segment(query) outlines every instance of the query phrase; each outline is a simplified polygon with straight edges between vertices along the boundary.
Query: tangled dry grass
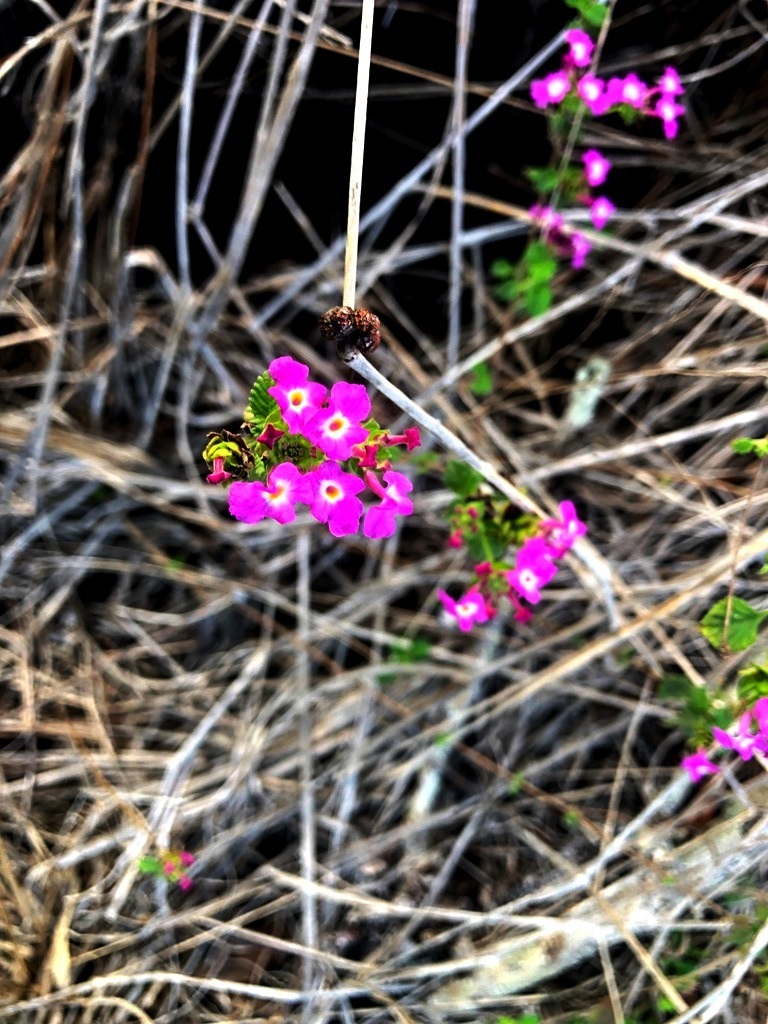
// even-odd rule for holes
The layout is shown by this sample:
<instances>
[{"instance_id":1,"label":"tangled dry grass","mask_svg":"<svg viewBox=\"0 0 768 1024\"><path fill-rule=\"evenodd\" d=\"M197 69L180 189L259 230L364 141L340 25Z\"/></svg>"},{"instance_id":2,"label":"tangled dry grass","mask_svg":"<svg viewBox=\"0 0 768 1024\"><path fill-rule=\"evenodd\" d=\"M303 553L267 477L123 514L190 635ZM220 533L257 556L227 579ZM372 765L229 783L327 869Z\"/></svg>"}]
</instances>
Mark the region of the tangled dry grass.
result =
<instances>
[{"instance_id":1,"label":"tangled dry grass","mask_svg":"<svg viewBox=\"0 0 768 1024\"><path fill-rule=\"evenodd\" d=\"M441 142L374 203L365 206L360 243L360 299L381 313L387 338L376 359L383 372L546 508L572 497L611 573L617 614L611 623L601 589L577 561L561 573L527 628L501 617L467 639L438 618L435 588L458 589L469 576L464 556L445 548L447 494L437 472L416 476L416 513L390 541L336 540L305 517L292 527L245 527L227 518L224 492L205 486L199 454L207 430L237 426L250 383L276 354L292 353L328 382L345 372L310 326L339 297L344 241L324 242L274 174L320 53L354 65L355 9L319 0L303 15L292 0L219 6L170 0L83 0L65 13L39 3L45 24L3 56L0 77L25 91L30 131L9 159L1 182L3 543L0 558L0 1021L189 1024L230 1021L383 1022L486 1020L531 1008L548 1020L764 1021L768 1004L755 971L765 964L766 929L736 944L734 925L754 921L766 875L768 803L762 770L746 767L694 790L676 768L684 745L656 688L672 672L705 686L732 682L746 658L715 653L695 629L700 616L729 589L764 606L767 580L755 572L768 545L767 488L755 464L730 451L732 437L768 431L765 265L768 103L759 68L768 34L763 7L744 1L713 10L707 30L675 50L646 47L643 67L677 60L687 75L689 115L678 146L597 123L589 135L644 183L637 203L623 211L581 275L563 272L554 308L535 321L516 321L492 298L486 248L526 230L504 193L474 195L459 171L474 134L511 107L533 118L525 97L530 68L488 88L460 71L452 81L415 67L393 67L410 90L443 90L453 105ZM252 148L231 220L213 225L209 192L256 56L264 67ZM175 257L134 240L153 151L175 132ZM316 257L250 273L247 254L262 245L260 214L278 196L302 226ZM574 432L561 429L576 366L598 354L612 369L593 422ZM136 872L137 857L168 846L195 852L195 890L185 895ZM242 62L230 67L214 124L196 116L208 68L235 45ZM433 336L434 312L406 299L422 267L448 295L443 336ZM165 36L183 38L183 73L169 102L154 102ZM488 398L473 397L466 370L482 358L490 363L496 387ZM649 40L658 2L626 17ZM435 209L454 226L439 237L421 228ZM130 108L138 131L130 144L120 135ZM377 418L392 424L398 411L376 399ZM459 17L469 26L474 5L462 0ZM416 641L422 657L401 656Z\"/></svg>"}]
</instances>

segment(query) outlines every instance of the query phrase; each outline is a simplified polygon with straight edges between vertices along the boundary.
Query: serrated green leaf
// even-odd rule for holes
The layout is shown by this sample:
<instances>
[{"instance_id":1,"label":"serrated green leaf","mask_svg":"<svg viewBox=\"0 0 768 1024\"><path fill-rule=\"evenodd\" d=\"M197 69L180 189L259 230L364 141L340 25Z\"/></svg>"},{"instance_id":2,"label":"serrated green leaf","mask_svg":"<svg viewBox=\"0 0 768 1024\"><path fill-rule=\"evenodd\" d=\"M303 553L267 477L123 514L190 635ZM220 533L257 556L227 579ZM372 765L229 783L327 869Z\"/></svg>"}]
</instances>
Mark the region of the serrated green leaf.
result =
<instances>
[{"instance_id":1,"label":"serrated green leaf","mask_svg":"<svg viewBox=\"0 0 768 1024\"><path fill-rule=\"evenodd\" d=\"M258 377L252 386L244 416L247 423L251 424L257 434L261 433L265 424L270 417L279 418L280 414L279 407L273 397L267 393L267 389L274 386L275 382L269 373L265 372Z\"/></svg>"},{"instance_id":2,"label":"serrated green leaf","mask_svg":"<svg viewBox=\"0 0 768 1024\"><path fill-rule=\"evenodd\" d=\"M482 475L464 463L457 460L450 460L444 473L444 482L445 486L462 498L466 498L475 493L483 479Z\"/></svg>"},{"instance_id":3,"label":"serrated green leaf","mask_svg":"<svg viewBox=\"0 0 768 1024\"><path fill-rule=\"evenodd\" d=\"M734 652L747 649L756 641L760 625L768 615L768 611L760 612L740 597L720 599L707 613L699 624L700 631L712 646L718 650L724 648Z\"/></svg>"}]
</instances>

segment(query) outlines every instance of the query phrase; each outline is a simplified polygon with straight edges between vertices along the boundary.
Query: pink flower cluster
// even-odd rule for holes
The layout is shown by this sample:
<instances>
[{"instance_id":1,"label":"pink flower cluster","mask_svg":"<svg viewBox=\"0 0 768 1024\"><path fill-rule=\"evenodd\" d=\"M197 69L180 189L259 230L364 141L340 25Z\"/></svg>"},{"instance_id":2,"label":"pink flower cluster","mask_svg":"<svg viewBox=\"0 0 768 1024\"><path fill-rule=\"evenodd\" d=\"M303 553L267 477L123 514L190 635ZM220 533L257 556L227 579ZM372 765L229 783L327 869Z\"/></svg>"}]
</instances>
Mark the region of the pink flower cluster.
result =
<instances>
[{"instance_id":1,"label":"pink flower cluster","mask_svg":"<svg viewBox=\"0 0 768 1024\"><path fill-rule=\"evenodd\" d=\"M372 407L364 385L339 382L332 386L329 397L325 386L308 380L309 368L286 355L271 362L268 372L275 383L267 390L277 404L282 421L267 424L257 441L271 450L286 437L295 441L298 465L286 459L271 467L265 481L235 481L229 489L229 512L239 521L256 524L267 516L283 524L295 520L297 504L308 504L312 516L338 537L356 533L365 508L359 494L367 488L381 501L365 510L362 533L368 538L385 538L395 533L395 515L410 515L414 508L408 495L413 485L404 474L391 469L388 460L379 456L379 449L403 443L409 451L420 444L417 428L410 428L396 437L364 424ZM222 480L223 467L214 461L214 471L208 478L211 483ZM291 451L291 445L283 446L280 451Z\"/></svg>"},{"instance_id":2,"label":"pink flower cluster","mask_svg":"<svg viewBox=\"0 0 768 1024\"><path fill-rule=\"evenodd\" d=\"M534 605L541 601L541 589L552 580L558 570L555 561L569 550L578 538L586 533L588 527L578 518L573 502L565 501L559 504L560 518L544 520L539 524L537 533L527 538L518 551L514 568L504 564L494 565L489 561L475 565L475 571L478 581L458 600L453 600L444 590L438 590L437 595L447 613L457 620L459 629L467 633L474 623L483 624L495 615L499 598L505 596L515 608L514 618L520 622L527 622L533 613L521 603L521 598ZM461 532L455 531L449 539L449 546L455 547L461 544Z\"/></svg>"},{"instance_id":3,"label":"pink flower cluster","mask_svg":"<svg viewBox=\"0 0 768 1024\"><path fill-rule=\"evenodd\" d=\"M564 56L561 69L531 83L531 98L540 109L561 104L569 95L577 95L594 116L601 116L628 106L644 115L660 118L666 139L672 139L678 134L678 120L686 110L676 99L685 92L678 73L673 67L667 67L654 86L650 86L633 72L623 77L615 77L605 80L589 72L581 73L591 62L594 44L590 36L581 29L571 29L565 36L570 51Z\"/></svg>"},{"instance_id":4,"label":"pink flower cluster","mask_svg":"<svg viewBox=\"0 0 768 1024\"><path fill-rule=\"evenodd\" d=\"M735 750L744 761L750 760L756 752L768 753L768 696L757 700L752 709L742 714L732 731L726 731L718 727L712 729L714 739L722 748ZM692 782L696 782L706 775L718 773L719 767L709 759L704 748L699 748L696 752L683 758L680 766L689 773ZM753 733L753 724L757 731Z\"/></svg>"},{"instance_id":5,"label":"pink flower cluster","mask_svg":"<svg viewBox=\"0 0 768 1024\"><path fill-rule=\"evenodd\" d=\"M185 850L161 850L159 856L147 856L140 858L138 866L142 873L164 878L167 882L177 884L182 891L190 891L193 887L193 881L186 871L195 861L194 855Z\"/></svg>"}]
</instances>

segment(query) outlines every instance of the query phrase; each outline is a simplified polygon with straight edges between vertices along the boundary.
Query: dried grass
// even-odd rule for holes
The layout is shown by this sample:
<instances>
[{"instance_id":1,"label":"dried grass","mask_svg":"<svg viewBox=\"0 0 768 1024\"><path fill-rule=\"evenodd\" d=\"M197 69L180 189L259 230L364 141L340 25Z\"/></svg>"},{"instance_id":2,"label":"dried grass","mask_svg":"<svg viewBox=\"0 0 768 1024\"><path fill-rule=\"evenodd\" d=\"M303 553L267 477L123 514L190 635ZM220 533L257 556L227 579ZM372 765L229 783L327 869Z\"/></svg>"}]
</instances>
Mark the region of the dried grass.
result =
<instances>
[{"instance_id":1,"label":"dried grass","mask_svg":"<svg viewBox=\"0 0 768 1024\"><path fill-rule=\"evenodd\" d=\"M540 319L512 324L487 282L485 246L521 231L525 216L497 196L467 194L462 157L475 129L493 121L559 41L496 90L471 82L465 62L474 5L462 0L456 81L401 66L408 89L453 88L453 113L441 143L361 218L358 298L382 314L387 341L375 358L382 372L545 508L570 496L589 522L591 542L612 570L618 626L611 629L600 594L576 562L559 576L527 629L501 618L468 640L439 620L434 589L466 580L465 561L444 547L446 494L435 475L417 478L417 513L391 541L336 540L310 521L245 528L226 517L225 494L202 483L199 453L206 430L237 424L250 382L276 353L293 353L329 382L345 371L305 326L341 296L344 239L325 245L285 191L317 259L244 277L248 248L262 243L259 219L318 48L350 61L357 15L321 0L304 16L290 0L222 9L198 3L94 0L61 16L41 3L48 25L0 63L0 83L23 79L37 116L0 182L4 511L0 580L0 1020L16 1024L246 1021L367 1022L493 1018L476 992L447 1004L443 983L486 969L496 949L531 934L559 973L562 936L576 906L619 929L588 962L522 996L498 959L496 1009L534 1008L555 1020L581 1009L619 1021L658 987L677 1005L676 1021L763 1021L767 1007L749 972L765 946L728 947L733 911L717 897L740 884L745 907L765 880L766 796L760 778L718 779L693 793L676 768L683 745L655 691L663 674L681 672L698 682L733 681L745 657L721 658L697 634L695 622L727 588L764 605L766 581L754 572L768 542L765 478L728 448L731 437L768 431L765 276L766 106L752 100L768 30L755 4L725 5L691 46L645 53L648 66L685 60L691 113L680 145L646 142L600 123L589 134L648 175L648 195L621 216L582 276L563 275L555 307ZM622 878L642 878L648 900L673 849L728 822L741 806L732 854L708 874L700 865L653 928L633 929L600 902ZM255 53L268 53L268 71L241 200L222 244L207 217L210 183ZM177 132L177 266L133 242L149 156L168 131ZM557 446L558 426L577 363L597 350L613 367L595 422ZM431 337L398 289L418 267L438 260L448 296L446 339ZM137 856L167 844L195 851L195 889L187 896L136 873ZM230 37L243 45L215 126L196 120L200 78ZM155 103L158 37L172 28L187 40L178 96L162 110ZM451 204L450 232L436 241L388 225L406 200L422 212ZM125 100L139 96L141 133L124 169L114 159ZM681 945L699 950L698 978L677 992L663 966ZM742 90L715 111L696 96L734 68L744 70ZM466 371L489 359L497 384L488 399L473 398ZM426 660L392 666L391 651L417 636L432 644ZM211 139L206 173L191 180L189 139ZM189 242L207 249L213 270L196 279ZM484 227L463 228L468 208L483 210ZM380 399L374 412L390 423L397 413ZM653 13L653 3L636 15L641 35Z\"/></svg>"}]
</instances>

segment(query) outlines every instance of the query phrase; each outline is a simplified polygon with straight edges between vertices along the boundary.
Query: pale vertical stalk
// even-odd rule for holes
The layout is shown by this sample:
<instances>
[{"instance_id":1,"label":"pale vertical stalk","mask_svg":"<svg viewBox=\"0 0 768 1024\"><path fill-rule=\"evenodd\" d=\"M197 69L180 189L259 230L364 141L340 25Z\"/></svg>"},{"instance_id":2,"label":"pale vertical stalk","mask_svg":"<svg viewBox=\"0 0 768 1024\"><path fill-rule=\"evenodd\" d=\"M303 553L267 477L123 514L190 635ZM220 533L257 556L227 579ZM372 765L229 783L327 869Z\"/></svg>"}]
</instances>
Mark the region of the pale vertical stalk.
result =
<instances>
[{"instance_id":1,"label":"pale vertical stalk","mask_svg":"<svg viewBox=\"0 0 768 1024\"><path fill-rule=\"evenodd\" d=\"M342 304L351 307L355 307L355 301L360 215L360 205L370 66L374 4L374 0L363 0L353 129L348 207L348 212Z\"/></svg>"},{"instance_id":2,"label":"pale vertical stalk","mask_svg":"<svg viewBox=\"0 0 768 1024\"><path fill-rule=\"evenodd\" d=\"M297 622L298 642L296 656L296 671L299 711L301 781L301 833L300 854L301 876L305 883L301 893L302 907L302 941L307 950L318 949L317 901L314 890L316 855L314 784L313 778L312 734L310 703L309 662L310 624L310 596L311 582L309 532L305 527L299 533L297 539L297 605L298 609ZM311 956L305 956L302 963L302 986L308 996L315 988L315 964ZM303 1009L302 1019L308 1023L314 1010L313 1000L309 998Z\"/></svg>"},{"instance_id":3,"label":"pale vertical stalk","mask_svg":"<svg viewBox=\"0 0 768 1024\"><path fill-rule=\"evenodd\" d=\"M461 261L461 236L462 232L465 182L465 135L460 131L466 115L466 86L468 57L474 17L474 0L460 0L456 45L455 80L455 93L452 114L452 134L454 138L452 149L453 190L451 210L451 229L449 283L449 325L447 351L447 367L453 367L458 360L461 319L462 266Z\"/></svg>"}]
</instances>

